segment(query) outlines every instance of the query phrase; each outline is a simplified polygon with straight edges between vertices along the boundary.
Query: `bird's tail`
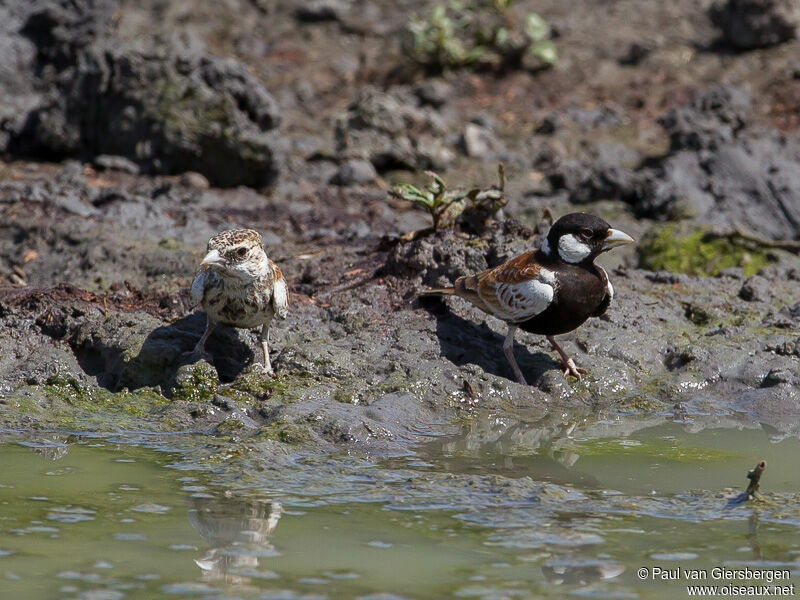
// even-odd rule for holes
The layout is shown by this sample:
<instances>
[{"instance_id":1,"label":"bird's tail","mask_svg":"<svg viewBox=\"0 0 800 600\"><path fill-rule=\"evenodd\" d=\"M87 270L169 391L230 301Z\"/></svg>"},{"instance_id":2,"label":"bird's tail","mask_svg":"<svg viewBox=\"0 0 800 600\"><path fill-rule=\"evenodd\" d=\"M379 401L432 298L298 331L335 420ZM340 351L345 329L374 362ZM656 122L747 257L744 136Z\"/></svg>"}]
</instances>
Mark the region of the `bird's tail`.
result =
<instances>
[{"instance_id":1,"label":"bird's tail","mask_svg":"<svg viewBox=\"0 0 800 600\"><path fill-rule=\"evenodd\" d=\"M424 290L419 291L417 295L419 297L439 296L450 295L455 295L456 291L454 287L448 288L435 288Z\"/></svg>"}]
</instances>

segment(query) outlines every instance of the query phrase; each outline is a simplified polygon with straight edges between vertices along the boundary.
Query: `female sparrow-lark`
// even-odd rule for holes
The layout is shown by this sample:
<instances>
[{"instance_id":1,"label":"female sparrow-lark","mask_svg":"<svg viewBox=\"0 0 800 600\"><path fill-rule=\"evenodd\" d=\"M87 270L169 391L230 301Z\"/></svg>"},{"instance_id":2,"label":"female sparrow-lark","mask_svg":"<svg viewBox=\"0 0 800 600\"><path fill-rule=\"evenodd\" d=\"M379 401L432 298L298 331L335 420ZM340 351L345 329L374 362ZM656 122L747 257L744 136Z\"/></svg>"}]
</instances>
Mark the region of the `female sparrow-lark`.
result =
<instances>
[{"instance_id":1,"label":"female sparrow-lark","mask_svg":"<svg viewBox=\"0 0 800 600\"><path fill-rule=\"evenodd\" d=\"M246 329L261 327L260 338L264 356L263 373L274 377L268 349L269 327L274 316L285 319L288 312L288 289L281 271L268 257L263 247L259 233L248 229L234 229L221 232L209 240L206 254L191 287L191 300L193 306L201 305L207 316L207 325L204 333L192 353L203 353L206 341L217 324Z\"/></svg>"}]
</instances>

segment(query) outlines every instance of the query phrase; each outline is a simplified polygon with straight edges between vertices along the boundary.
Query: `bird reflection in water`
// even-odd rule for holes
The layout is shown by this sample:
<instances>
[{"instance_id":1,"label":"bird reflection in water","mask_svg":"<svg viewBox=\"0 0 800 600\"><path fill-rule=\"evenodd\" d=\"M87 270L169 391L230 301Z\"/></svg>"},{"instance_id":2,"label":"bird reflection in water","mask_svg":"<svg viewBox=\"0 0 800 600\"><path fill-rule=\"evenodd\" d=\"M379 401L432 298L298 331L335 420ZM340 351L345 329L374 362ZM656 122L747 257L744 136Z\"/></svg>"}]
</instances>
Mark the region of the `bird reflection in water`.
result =
<instances>
[{"instance_id":1,"label":"bird reflection in water","mask_svg":"<svg viewBox=\"0 0 800 600\"><path fill-rule=\"evenodd\" d=\"M591 583L615 578L621 574L625 569L624 565L613 562L577 561L555 561L542 565L542 571L548 582L554 585L586 585Z\"/></svg>"},{"instance_id":2,"label":"bird reflection in water","mask_svg":"<svg viewBox=\"0 0 800 600\"><path fill-rule=\"evenodd\" d=\"M247 499L234 499L218 497L193 497L188 515L190 523L211 548L206 553L194 561L203 572L203 579L209 581L223 581L229 583L247 583L251 578L272 577L273 573L259 571L259 559L281 555L268 539L276 527L283 511L281 504L275 500L266 501Z\"/></svg>"},{"instance_id":3,"label":"bird reflection in water","mask_svg":"<svg viewBox=\"0 0 800 600\"><path fill-rule=\"evenodd\" d=\"M28 447L35 454L53 462L60 460L68 454L70 445L76 441L76 437L71 435L61 435L55 434L44 436L36 436L31 439L21 442L21 445Z\"/></svg>"}]
</instances>

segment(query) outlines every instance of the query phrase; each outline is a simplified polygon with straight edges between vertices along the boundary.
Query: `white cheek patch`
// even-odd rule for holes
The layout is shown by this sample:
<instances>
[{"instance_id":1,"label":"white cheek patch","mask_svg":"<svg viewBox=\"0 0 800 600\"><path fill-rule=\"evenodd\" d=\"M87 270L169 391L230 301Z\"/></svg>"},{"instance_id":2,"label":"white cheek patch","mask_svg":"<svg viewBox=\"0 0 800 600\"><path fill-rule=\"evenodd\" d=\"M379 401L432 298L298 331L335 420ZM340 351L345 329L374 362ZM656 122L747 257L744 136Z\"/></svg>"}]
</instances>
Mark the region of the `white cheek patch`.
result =
<instances>
[{"instance_id":1,"label":"white cheek patch","mask_svg":"<svg viewBox=\"0 0 800 600\"><path fill-rule=\"evenodd\" d=\"M571 263L579 263L590 255L592 251L590 247L584 243L579 241L573 234L565 234L560 237L558 245L559 256L566 262Z\"/></svg>"}]
</instances>

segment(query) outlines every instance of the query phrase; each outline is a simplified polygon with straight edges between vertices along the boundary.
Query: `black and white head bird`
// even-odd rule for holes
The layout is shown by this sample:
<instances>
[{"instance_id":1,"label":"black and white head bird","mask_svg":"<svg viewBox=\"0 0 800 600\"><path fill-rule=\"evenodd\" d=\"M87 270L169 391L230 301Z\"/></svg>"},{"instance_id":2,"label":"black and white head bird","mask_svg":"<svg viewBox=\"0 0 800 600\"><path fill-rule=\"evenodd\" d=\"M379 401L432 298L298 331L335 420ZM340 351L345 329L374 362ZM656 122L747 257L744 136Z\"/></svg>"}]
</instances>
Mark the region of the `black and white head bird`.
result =
<instances>
[{"instance_id":1,"label":"black and white head bird","mask_svg":"<svg viewBox=\"0 0 800 600\"><path fill-rule=\"evenodd\" d=\"M500 265L477 274L457 278L454 287L423 291L420 295L454 295L465 299L487 313L505 321L509 326L503 349L520 384L527 384L513 354L514 335L518 328L528 332L545 336L560 357L565 375L570 374L580 379L581 371L559 345L553 336L573 331L591 317L601 315L606 312L614 295L614 290L605 270L593 262L600 254L617 246L632 243L634 238L612 227L601 218L583 213L571 213L562 217L553 224L540 249L528 251Z\"/></svg>"}]
</instances>

